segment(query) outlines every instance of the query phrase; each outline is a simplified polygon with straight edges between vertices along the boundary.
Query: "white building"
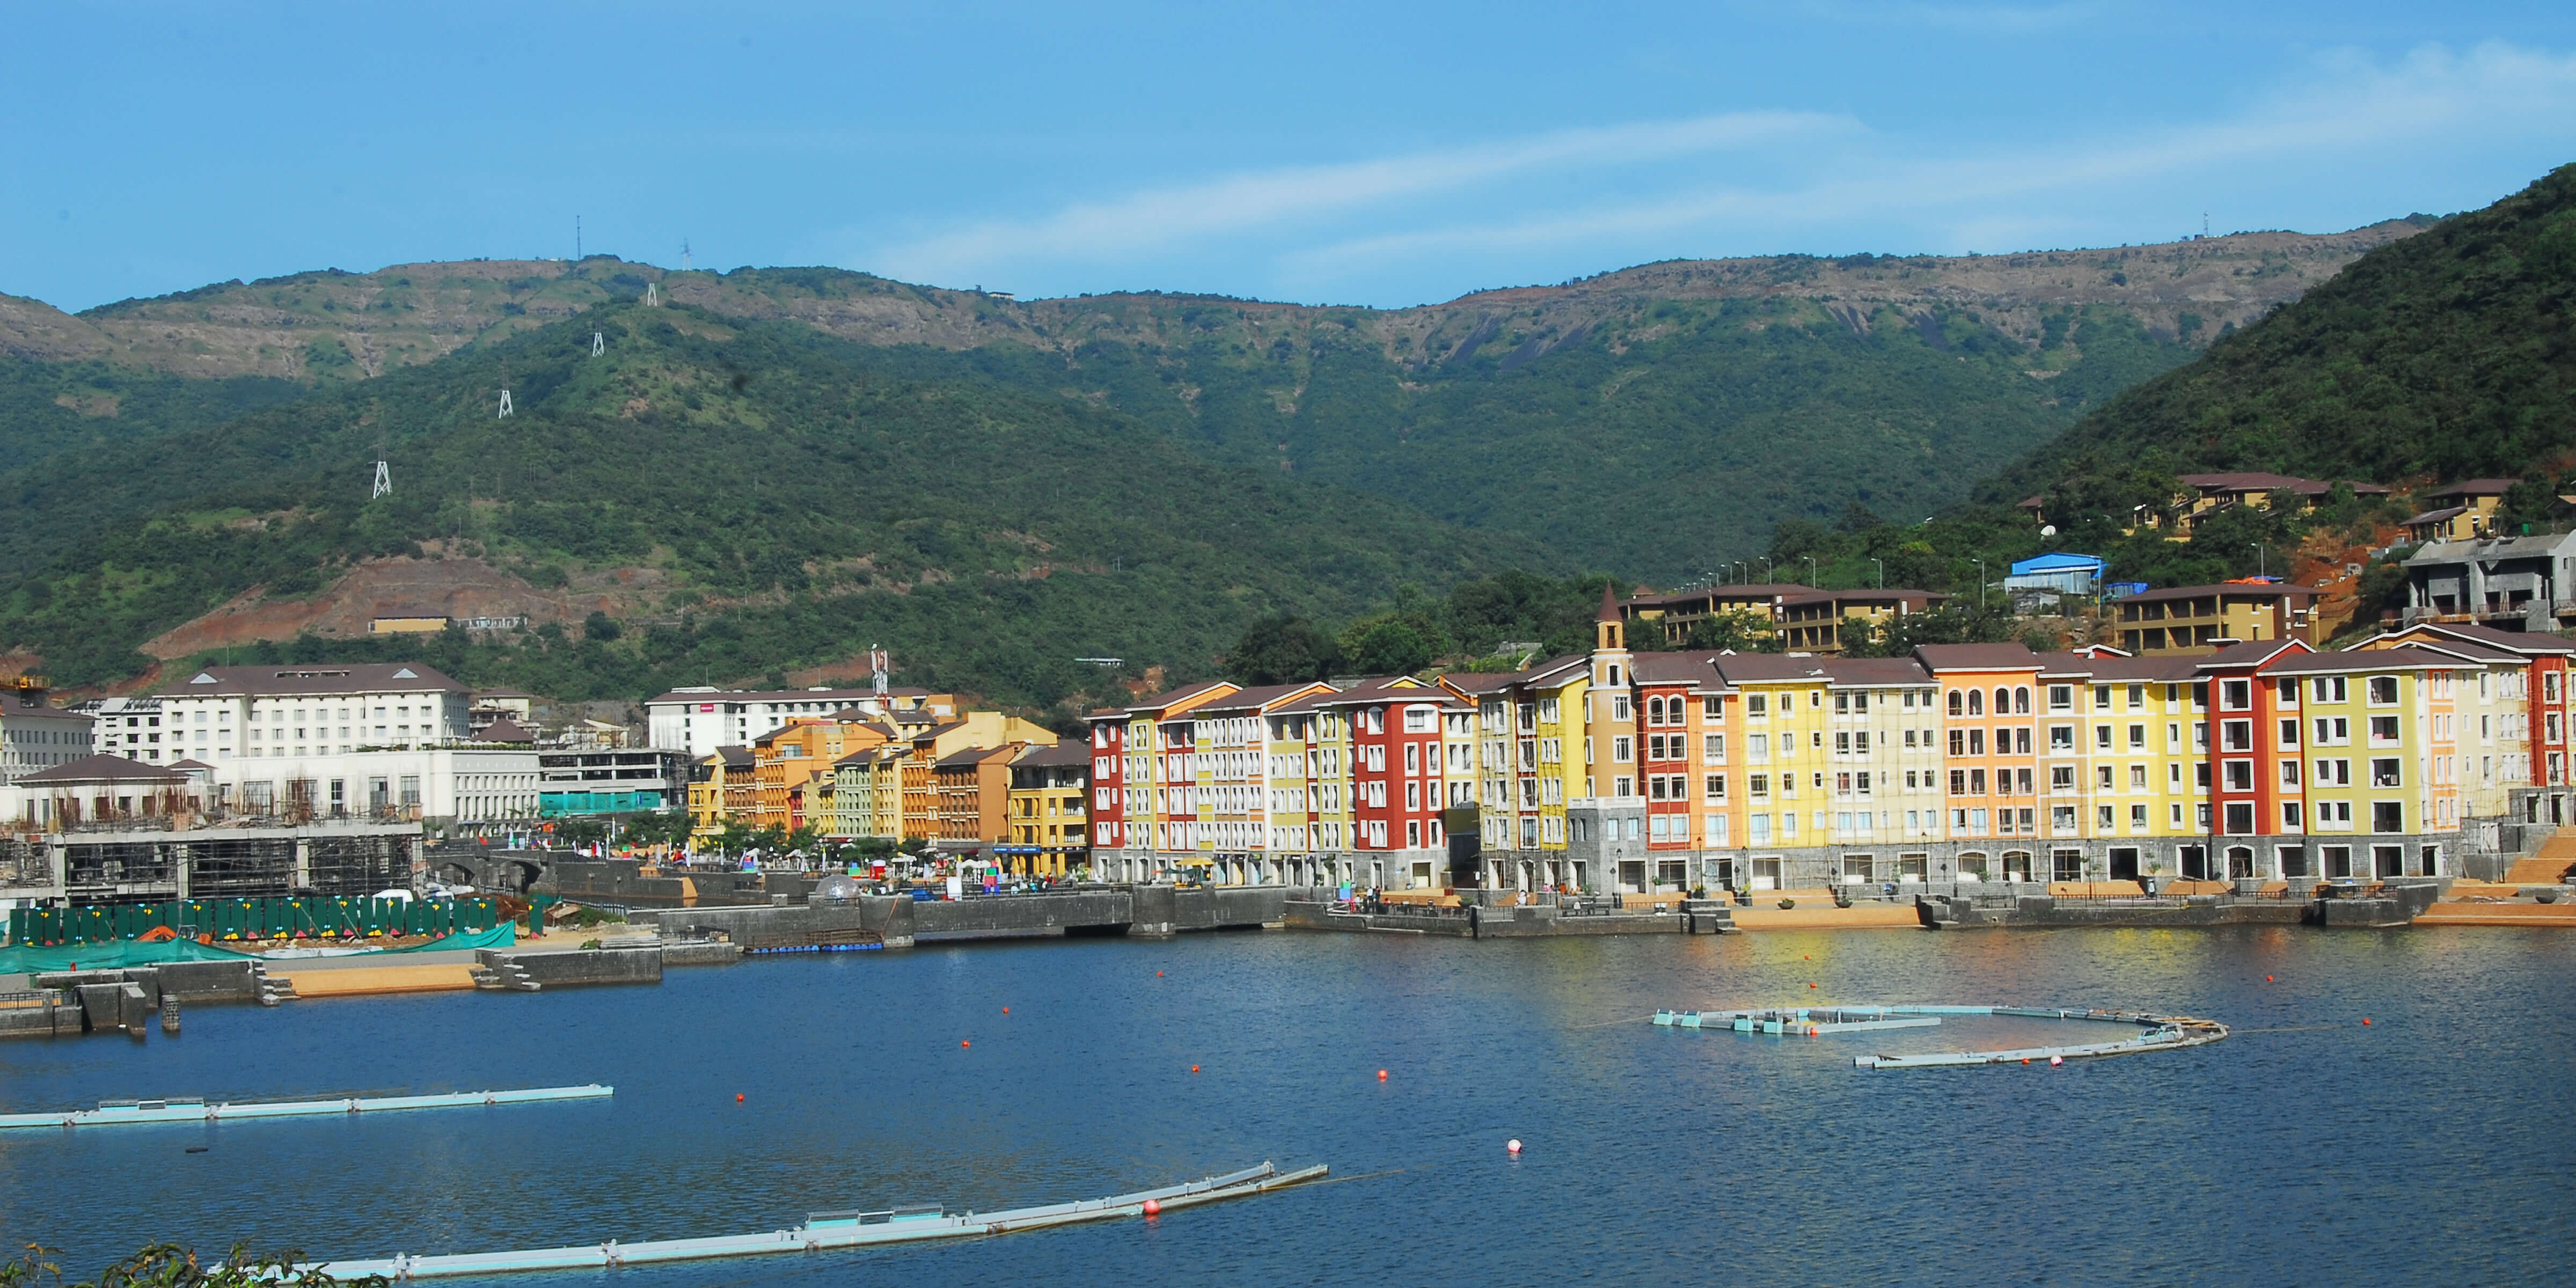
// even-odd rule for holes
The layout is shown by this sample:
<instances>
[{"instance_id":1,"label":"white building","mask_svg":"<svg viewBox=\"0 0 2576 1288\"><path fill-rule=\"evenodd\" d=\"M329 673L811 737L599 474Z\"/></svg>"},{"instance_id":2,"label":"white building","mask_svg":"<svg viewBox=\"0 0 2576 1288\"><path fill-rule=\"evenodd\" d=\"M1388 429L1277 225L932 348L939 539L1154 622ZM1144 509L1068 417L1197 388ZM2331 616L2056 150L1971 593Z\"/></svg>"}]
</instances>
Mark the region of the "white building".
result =
<instances>
[{"instance_id":1,"label":"white building","mask_svg":"<svg viewBox=\"0 0 2576 1288\"><path fill-rule=\"evenodd\" d=\"M0 689L0 784L12 783L25 775L68 764L92 754L93 721L87 715L46 705L43 689L23 688L12 691Z\"/></svg>"},{"instance_id":2,"label":"white building","mask_svg":"<svg viewBox=\"0 0 2576 1288\"><path fill-rule=\"evenodd\" d=\"M723 690L708 686L676 689L647 701L649 745L685 750L691 760L703 760L722 746L750 746L760 737L798 718L819 718L854 707L870 718L881 718L898 711L924 710L943 719L954 716L954 698L914 688L892 688L881 694L873 689L819 687L800 690L757 691Z\"/></svg>"},{"instance_id":3,"label":"white building","mask_svg":"<svg viewBox=\"0 0 2576 1288\"><path fill-rule=\"evenodd\" d=\"M538 755L533 749L468 744L433 747L241 757L208 765L187 762L177 768L205 776L211 796L231 812L252 816L303 819L359 818L392 821L422 820L470 824L538 817L540 774Z\"/></svg>"},{"instance_id":4,"label":"white building","mask_svg":"<svg viewBox=\"0 0 2576 1288\"><path fill-rule=\"evenodd\" d=\"M191 758L219 767L234 759L273 760L431 747L470 739L469 689L432 668L418 663L364 663L326 666L209 667L147 699L121 701L157 703L157 708L100 710L102 736L113 718L118 739L143 738L142 742L119 741L113 753L155 764Z\"/></svg>"}]
</instances>

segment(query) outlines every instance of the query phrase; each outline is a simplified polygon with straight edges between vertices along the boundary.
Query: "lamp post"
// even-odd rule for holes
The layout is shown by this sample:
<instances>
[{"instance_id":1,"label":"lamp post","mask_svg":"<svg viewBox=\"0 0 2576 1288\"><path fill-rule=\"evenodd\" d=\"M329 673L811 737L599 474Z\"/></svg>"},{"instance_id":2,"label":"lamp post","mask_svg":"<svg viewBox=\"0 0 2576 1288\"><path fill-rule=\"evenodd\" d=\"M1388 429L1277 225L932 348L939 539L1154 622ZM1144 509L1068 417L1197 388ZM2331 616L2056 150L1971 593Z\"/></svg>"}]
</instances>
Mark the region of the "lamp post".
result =
<instances>
[{"instance_id":1,"label":"lamp post","mask_svg":"<svg viewBox=\"0 0 2576 1288\"><path fill-rule=\"evenodd\" d=\"M1810 570L1810 584L1813 585L1820 581L1820 577L1814 557L1811 555L1802 557L1809 566Z\"/></svg>"},{"instance_id":2,"label":"lamp post","mask_svg":"<svg viewBox=\"0 0 2576 1288\"><path fill-rule=\"evenodd\" d=\"M1884 565L1881 559L1873 557L1871 561L1876 569L1876 587L1884 589Z\"/></svg>"},{"instance_id":3,"label":"lamp post","mask_svg":"<svg viewBox=\"0 0 2576 1288\"><path fill-rule=\"evenodd\" d=\"M1769 583L1774 577L1772 558L1765 556L1761 558L1765 566L1765 582Z\"/></svg>"},{"instance_id":4,"label":"lamp post","mask_svg":"<svg viewBox=\"0 0 2576 1288\"><path fill-rule=\"evenodd\" d=\"M2259 542L2249 544L2258 551L2258 575L2268 579L2268 552L2264 544Z\"/></svg>"},{"instance_id":5,"label":"lamp post","mask_svg":"<svg viewBox=\"0 0 2576 1288\"><path fill-rule=\"evenodd\" d=\"M1987 560L1978 557L1975 561L1979 569L1979 603L1981 612L1986 604L1986 576Z\"/></svg>"}]
</instances>

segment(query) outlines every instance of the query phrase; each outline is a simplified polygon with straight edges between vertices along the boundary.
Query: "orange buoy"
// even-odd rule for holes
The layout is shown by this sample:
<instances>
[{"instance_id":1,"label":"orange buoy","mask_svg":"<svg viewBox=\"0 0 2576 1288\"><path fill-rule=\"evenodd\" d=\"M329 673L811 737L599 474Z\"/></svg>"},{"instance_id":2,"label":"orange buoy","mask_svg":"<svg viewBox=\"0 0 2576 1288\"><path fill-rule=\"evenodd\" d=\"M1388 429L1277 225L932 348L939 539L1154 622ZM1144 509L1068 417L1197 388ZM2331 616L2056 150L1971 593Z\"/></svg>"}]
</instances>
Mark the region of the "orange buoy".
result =
<instances>
[{"instance_id":1,"label":"orange buoy","mask_svg":"<svg viewBox=\"0 0 2576 1288\"><path fill-rule=\"evenodd\" d=\"M1157 978L1163 977L1164 972L1159 970L1155 972Z\"/></svg>"},{"instance_id":2,"label":"orange buoy","mask_svg":"<svg viewBox=\"0 0 2576 1288\"><path fill-rule=\"evenodd\" d=\"M2024 1056L2019 1063L2026 1066L2031 1063L2030 1059Z\"/></svg>"},{"instance_id":3,"label":"orange buoy","mask_svg":"<svg viewBox=\"0 0 2576 1288\"><path fill-rule=\"evenodd\" d=\"M2266 983L2275 982L2275 978L2271 975L2266 975Z\"/></svg>"},{"instance_id":4,"label":"orange buoy","mask_svg":"<svg viewBox=\"0 0 2576 1288\"><path fill-rule=\"evenodd\" d=\"M968 1040L961 1040L961 1049L970 1048L972 1043Z\"/></svg>"},{"instance_id":5,"label":"orange buoy","mask_svg":"<svg viewBox=\"0 0 2576 1288\"><path fill-rule=\"evenodd\" d=\"M1003 1014L1009 1014L1010 1009L1007 1005L1001 1008Z\"/></svg>"},{"instance_id":6,"label":"orange buoy","mask_svg":"<svg viewBox=\"0 0 2576 1288\"><path fill-rule=\"evenodd\" d=\"M1809 1026L1805 1032L1805 1036L1818 1036L1820 1033L1820 1029L1814 1026Z\"/></svg>"},{"instance_id":7,"label":"orange buoy","mask_svg":"<svg viewBox=\"0 0 2576 1288\"><path fill-rule=\"evenodd\" d=\"M737 1093L736 1099L738 1104L744 1102L745 1096L741 1093Z\"/></svg>"},{"instance_id":8,"label":"orange buoy","mask_svg":"<svg viewBox=\"0 0 2576 1288\"><path fill-rule=\"evenodd\" d=\"M1161 1209L1158 1200L1149 1198L1144 1203L1142 1209L1144 1215L1148 1217L1158 1216Z\"/></svg>"},{"instance_id":9,"label":"orange buoy","mask_svg":"<svg viewBox=\"0 0 2576 1288\"><path fill-rule=\"evenodd\" d=\"M1195 1064L1191 1068L1191 1073L1196 1074L1200 1072L1200 1066Z\"/></svg>"},{"instance_id":10,"label":"orange buoy","mask_svg":"<svg viewBox=\"0 0 2576 1288\"><path fill-rule=\"evenodd\" d=\"M2368 1018L2364 1018L2361 1023L2365 1026L2369 1026L2373 1022Z\"/></svg>"},{"instance_id":11,"label":"orange buoy","mask_svg":"<svg viewBox=\"0 0 2576 1288\"><path fill-rule=\"evenodd\" d=\"M1819 986L1815 983L1811 982L1806 986L1813 990Z\"/></svg>"},{"instance_id":12,"label":"orange buoy","mask_svg":"<svg viewBox=\"0 0 2576 1288\"><path fill-rule=\"evenodd\" d=\"M1381 1081L1387 1080L1388 1076L1388 1071L1384 1069L1377 1070L1377 1079Z\"/></svg>"}]
</instances>

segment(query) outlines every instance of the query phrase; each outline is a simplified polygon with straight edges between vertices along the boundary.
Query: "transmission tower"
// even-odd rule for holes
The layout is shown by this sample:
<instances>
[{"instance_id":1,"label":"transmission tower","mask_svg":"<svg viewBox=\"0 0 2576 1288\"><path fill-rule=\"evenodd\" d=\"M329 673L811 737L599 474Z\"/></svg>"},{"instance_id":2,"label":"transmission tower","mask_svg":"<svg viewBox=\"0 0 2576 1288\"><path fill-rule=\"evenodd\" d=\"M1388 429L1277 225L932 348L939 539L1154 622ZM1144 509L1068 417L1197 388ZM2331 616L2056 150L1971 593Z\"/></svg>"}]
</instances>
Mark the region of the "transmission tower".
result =
<instances>
[{"instance_id":1,"label":"transmission tower","mask_svg":"<svg viewBox=\"0 0 2576 1288\"><path fill-rule=\"evenodd\" d=\"M591 352L592 356L596 357L604 355L604 334L600 332L595 332Z\"/></svg>"},{"instance_id":2,"label":"transmission tower","mask_svg":"<svg viewBox=\"0 0 2576 1288\"><path fill-rule=\"evenodd\" d=\"M370 501L390 494L392 487L390 480L389 467L381 440L379 441Z\"/></svg>"},{"instance_id":3,"label":"transmission tower","mask_svg":"<svg viewBox=\"0 0 2576 1288\"><path fill-rule=\"evenodd\" d=\"M648 282L646 291L641 302L648 307L660 307L660 302L656 283Z\"/></svg>"}]
</instances>

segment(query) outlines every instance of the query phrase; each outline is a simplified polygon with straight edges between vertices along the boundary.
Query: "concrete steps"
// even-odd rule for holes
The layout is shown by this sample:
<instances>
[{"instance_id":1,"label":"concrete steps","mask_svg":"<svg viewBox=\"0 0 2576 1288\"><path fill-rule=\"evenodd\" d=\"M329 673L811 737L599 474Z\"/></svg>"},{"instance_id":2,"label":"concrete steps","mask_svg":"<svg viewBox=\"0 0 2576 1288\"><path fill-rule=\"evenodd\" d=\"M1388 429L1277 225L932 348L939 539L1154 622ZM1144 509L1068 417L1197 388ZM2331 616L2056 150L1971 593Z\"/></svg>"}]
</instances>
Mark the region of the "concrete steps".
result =
<instances>
[{"instance_id":1,"label":"concrete steps","mask_svg":"<svg viewBox=\"0 0 2576 1288\"><path fill-rule=\"evenodd\" d=\"M297 1000L298 996L293 981L289 978L268 976L265 964L255 966L259 1005L266 1007L273 1007L285 1001Z\"/></svg>"},{"instance_id":2,"label":"concrete steps","mask_svg":"<svg viewBox=\"0 0 2576 1288\"><path fill-rule=\"evenodd\" d=\"M2516 860L2500 884L2515 885L2548 885L2561 883L2571 867L2576 867L2576 827L2562 827L2544 841L2535 856Z\"/></svg>"},{"instance_id":3,"label":"concrete steps","mask_svg":"<svg viewBox=\"0 0 2576 1288\"><path fill-rule=\"evenodd\" d=\"M524 967L514 962L503 962L496 966L476 964L469 968L474 987L483 991L512 991L533 992L542 991L543 985L531 977Z\"/></svg>"}]
</instances>

